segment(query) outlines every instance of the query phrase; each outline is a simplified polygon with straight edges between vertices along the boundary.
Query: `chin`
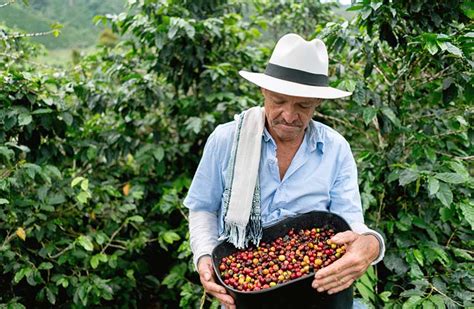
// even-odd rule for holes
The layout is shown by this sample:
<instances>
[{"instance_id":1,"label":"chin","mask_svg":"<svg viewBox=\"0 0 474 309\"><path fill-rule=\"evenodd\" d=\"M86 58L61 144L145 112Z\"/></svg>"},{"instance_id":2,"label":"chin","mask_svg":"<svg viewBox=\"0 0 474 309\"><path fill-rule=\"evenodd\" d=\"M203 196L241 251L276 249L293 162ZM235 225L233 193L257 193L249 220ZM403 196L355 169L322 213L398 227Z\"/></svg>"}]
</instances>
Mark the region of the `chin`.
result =
<instances>
[{"instance_id":1,"label":"chin","mask_svg":"<svg viewBox=\"0 0 474 309\"><path fill-rule=\"evenodd\" d=\"M278 138L283 141L290 141L294 140L298 138L298 134L294 132L293 133L283 132L278 132Z\"/></svg>"}]
</instances>

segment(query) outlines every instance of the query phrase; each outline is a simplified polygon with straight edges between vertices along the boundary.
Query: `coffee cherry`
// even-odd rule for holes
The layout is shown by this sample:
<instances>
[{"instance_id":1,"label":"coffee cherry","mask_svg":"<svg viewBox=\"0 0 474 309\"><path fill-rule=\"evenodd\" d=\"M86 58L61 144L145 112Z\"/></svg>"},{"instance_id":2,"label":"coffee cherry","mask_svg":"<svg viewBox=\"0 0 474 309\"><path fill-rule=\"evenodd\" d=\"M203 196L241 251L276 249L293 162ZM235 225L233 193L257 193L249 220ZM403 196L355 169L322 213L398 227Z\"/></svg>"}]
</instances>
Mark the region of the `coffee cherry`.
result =
<instances>
[{"instance_id":1,"label":"coffee cherry","mask_svg":"<svg viewBox=\"0 0 474 309\"><path fill-rule=\"evenodd\" d=\"M327 227L319 228L315 227L296 231L292 229L283 237L279 237L271 242L261 242L259 246L255 248L250 247L245 250L240 250L231 255L222 258L218 267L224 284L240 291L257 291L275 286L307 275L321 268L329 265L345 253L345 246L337 245L329 239L334 236L334 229Z\"/></svg>"}]
</instances>

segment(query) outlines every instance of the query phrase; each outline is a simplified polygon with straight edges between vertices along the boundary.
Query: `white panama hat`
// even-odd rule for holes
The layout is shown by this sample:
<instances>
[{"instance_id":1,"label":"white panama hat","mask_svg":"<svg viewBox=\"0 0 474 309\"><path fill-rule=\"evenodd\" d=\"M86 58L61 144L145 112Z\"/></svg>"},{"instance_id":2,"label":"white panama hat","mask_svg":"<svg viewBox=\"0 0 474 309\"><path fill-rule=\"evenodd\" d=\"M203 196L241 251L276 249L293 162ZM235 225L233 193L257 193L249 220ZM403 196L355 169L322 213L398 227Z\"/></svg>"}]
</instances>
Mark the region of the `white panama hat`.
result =
<instances>
[{"instance_id":1,"label":"white panama hat","mask_svg":"<svg viewBox=\"0 0 474 309\"><path fill-rule=\"evenodd\" d=\"M277 93L293 96L317 98L330 99L334 99L348 96L352 93L333 88L328 86L328 56L325 44L320 39L314 39L310 41L305 40L297 34L290 33L283 36L277 43L264 73L257 73L245 71L238 71L241 76L251 82L261 87Z\"/></svg>"}]
</instances>

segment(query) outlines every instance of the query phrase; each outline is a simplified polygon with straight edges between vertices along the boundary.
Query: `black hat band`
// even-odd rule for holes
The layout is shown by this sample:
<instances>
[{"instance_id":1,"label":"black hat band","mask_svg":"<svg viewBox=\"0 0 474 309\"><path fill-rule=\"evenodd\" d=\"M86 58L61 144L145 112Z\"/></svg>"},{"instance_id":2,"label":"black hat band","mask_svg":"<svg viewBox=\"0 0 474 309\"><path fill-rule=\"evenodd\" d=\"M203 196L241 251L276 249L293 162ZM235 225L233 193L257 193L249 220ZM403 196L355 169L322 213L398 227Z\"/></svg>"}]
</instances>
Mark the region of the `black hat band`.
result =
<instances>
[{"instance_id":1,"label":"black hat band","mask_svg":"<svg viewBox=\"0 0 474 309\"><path fill-rule=\"evenodd\" d=\"M289 68L270 63L266 66L265 74L276 78L292 82L313 86L317 86L328 87L328 76L321 74L316 74L296 69Z\"/></svg>"}]
</instances>

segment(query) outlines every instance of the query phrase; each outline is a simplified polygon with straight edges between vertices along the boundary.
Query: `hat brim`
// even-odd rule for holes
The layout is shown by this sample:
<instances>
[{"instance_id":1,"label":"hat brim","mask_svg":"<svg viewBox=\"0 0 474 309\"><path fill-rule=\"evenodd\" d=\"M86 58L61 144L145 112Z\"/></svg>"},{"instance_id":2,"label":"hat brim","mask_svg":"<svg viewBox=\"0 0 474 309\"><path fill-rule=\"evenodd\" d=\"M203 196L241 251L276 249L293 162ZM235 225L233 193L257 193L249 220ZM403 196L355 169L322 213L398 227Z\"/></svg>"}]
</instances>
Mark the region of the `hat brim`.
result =
<instances>
[{"instance_id":1,"label":"hat brim","mask_svg":"<svg viewBox=\"0 0 474 309\"><path fill-rule=\"evenodd\" d=\"M275 78L264 74L245 71L242 70L238 73L245 79L261 87L277 93L293 96L328 99L335 99L349 96L353 93L330 87L323 87L306 85Z\"/></svg>"}]
</instances>

